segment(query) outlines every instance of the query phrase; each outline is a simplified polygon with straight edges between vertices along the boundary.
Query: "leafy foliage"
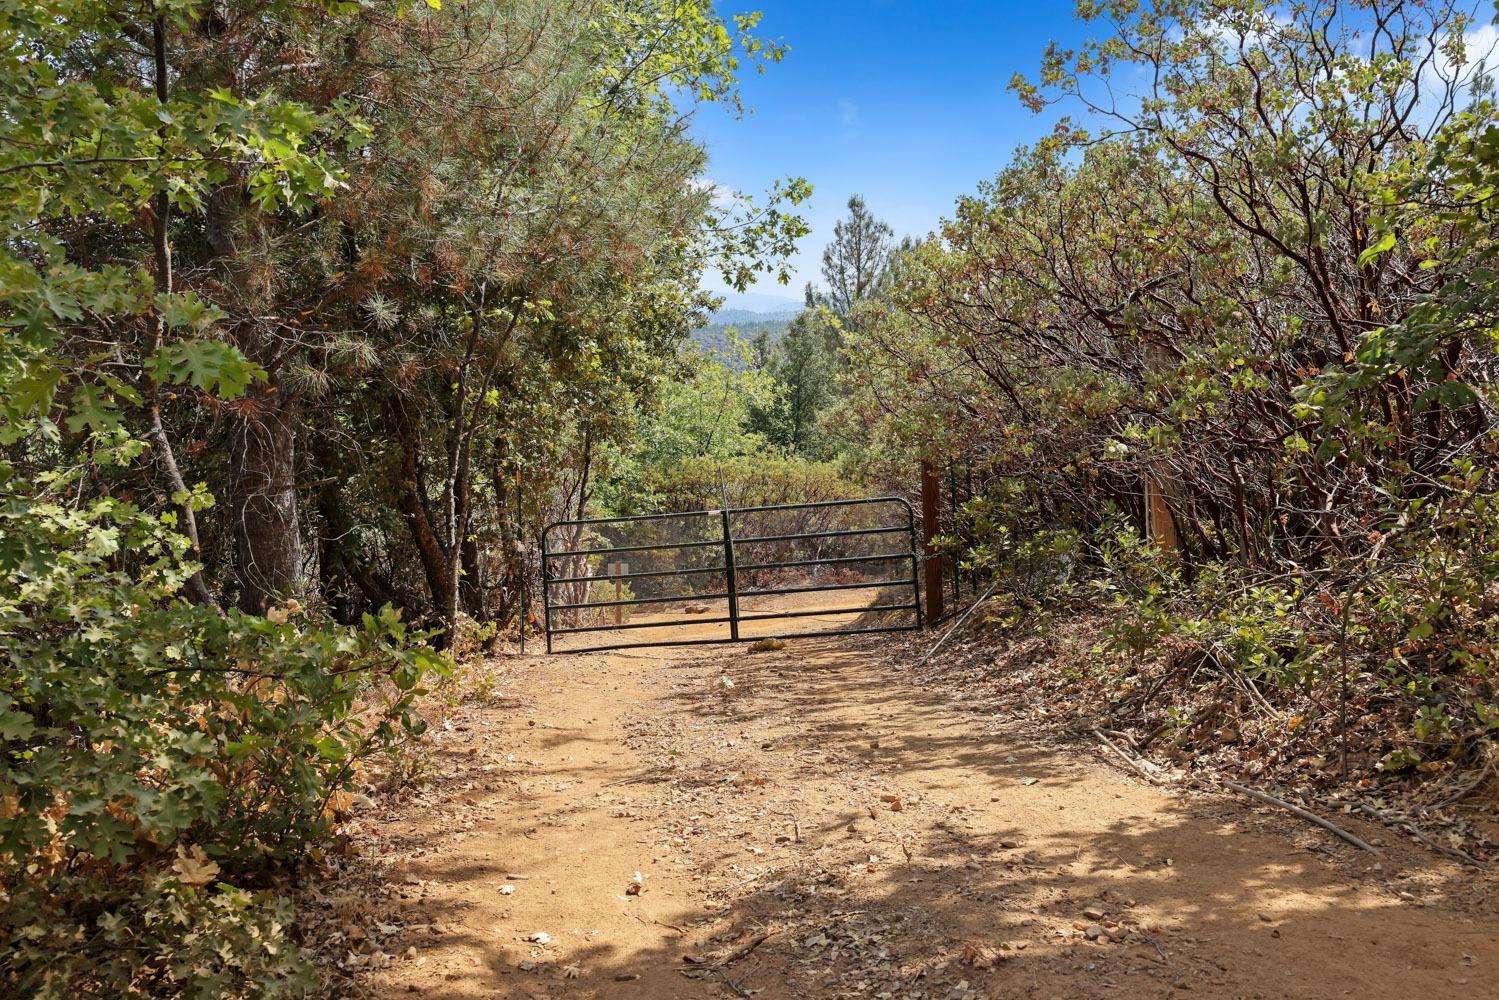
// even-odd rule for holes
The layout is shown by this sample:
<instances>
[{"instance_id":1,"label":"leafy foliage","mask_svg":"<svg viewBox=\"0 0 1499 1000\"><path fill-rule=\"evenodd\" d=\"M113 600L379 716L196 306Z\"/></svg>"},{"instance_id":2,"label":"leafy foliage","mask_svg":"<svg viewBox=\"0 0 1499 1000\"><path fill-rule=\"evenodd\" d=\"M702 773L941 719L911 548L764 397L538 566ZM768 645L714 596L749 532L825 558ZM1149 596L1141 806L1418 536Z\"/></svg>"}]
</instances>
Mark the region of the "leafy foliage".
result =
<instances>
[{"instance_id":1,"label":"leafy foliage","mask_svg":"<svg viewBox=\"0 0 1499 1000\"><path fill-rule=\"evenodd\" d=\"M7 994L263 996L301 989L308 976L286 931L286 906L265 888L322 852L360 766L421 734L412 706L424 676L449 662L422 643L481 644L527 612L516 598L528 566L520 540L561 509L588 504L601 460L656 404L682 341L710 302L696 286L710 266L738 284L778 270L805 224L794 211L811 189L791 177L760 198L715 199L699 180L705 157L684 126L684 104L718 101L738 110L738 73L777 61L785 50L755 37L756 14L722 18L708 2L271 2L16 0L0 7L0 219L0 639L8 669L0 683L0 872L8 895L0 968ZM407 632L406 618L430 621L441 633Z\"/></svg>"},{"instance_id":2,"label":"leafy foliage","mask_svg":"<svg viewBox=\"0 0 1499 1000\"><path fill-rule=\"evenodd\" d=\"M1017 78L1013 89L1037 111L1062 101L1082 111L960 203L937 239L898 256L891 307L869 313L850 333L850 409L870 468L906 469L920 457L979 469L987 494L966 512L977 561L1038 602L1102 601L1121 663L1110 681L1126 689L1149 657L1201 685L1234 687L1258 715L1309 697L1324 735L1332 729L1366 775L1386 751L1440 768L1485 757L1495 570L1484 553L1494 496L1492 244L1493 97L1466 7L1376 1L1304 6L1246 0L1192 0L1183 4L1083 3L1077 9L1104 34L1076 50L1048 49L1036 80ZM1349 743L1362 718L1382 720L1381 749ZM1169 703L1196 687L1153 687ZM1045 552L1055 571L1037 576L1035 553Z\"/></svg>"},{"instance_id":3,"label":"leafy foliage","mask_svg":"<svg viewBox=\"0 0 1499 1000\"><path fill-rule=\"evenodd\" d=\"M232 888L300 859L329 832L337 796L346 796L360 761L393 749L423 729L411 708L424 673L443 666L438 656L412 645L398 614L388 609L351 630L323 627L292 602L263 619L189 604L177 595L193 568L170 515L152 516L115 497L67 503L79 484L68 476L48 476L31 497L11 496L0 510L0 572L8 583L0 596L0 639L9 668L0 687L0 731L7 748L0 775L0 851L9 906L5 965L15 987L57 996L124 988L141 974L179 981L186 995L230 995L263 975L278 980L297 971L294 950L273 929L281 903ZM138 868L170 881L173 849L181 870L184 845L193 845L198 871L224 878L222 890L178 870L181 891L154 882L141 890L120 874ZM111 961L96 965L97 950L59 964L46 944L93 936ZM226 933L197 952L172 934L210 934L217 923Z\"/></svg>"}]
</instances>

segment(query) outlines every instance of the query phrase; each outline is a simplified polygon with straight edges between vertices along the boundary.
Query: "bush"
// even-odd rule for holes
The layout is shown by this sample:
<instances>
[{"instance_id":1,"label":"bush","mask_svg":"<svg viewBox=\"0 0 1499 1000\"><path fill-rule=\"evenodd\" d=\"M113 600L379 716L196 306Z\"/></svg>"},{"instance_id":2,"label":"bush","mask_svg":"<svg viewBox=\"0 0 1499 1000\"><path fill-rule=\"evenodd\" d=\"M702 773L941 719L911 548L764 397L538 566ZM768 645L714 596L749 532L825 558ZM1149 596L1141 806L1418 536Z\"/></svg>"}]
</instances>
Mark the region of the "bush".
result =
<instances>
[{"instance_id":1,"label":"bush","mask_svg":"<svg viewBox=\"0 0 1499 1000\"><path fill-rule=\"evenodd\" d=\"M1362 728L1360 755L1388 772L1418 765L1428 773L1466 762L1482 763L1499 724L1494 651L1499 647L1499 618L1494 614L1499 573L1499 509L1492 475L1461 459L1441 481L1445 495L1390 502L1371 553L1275 575L1233 563L1202 563L1188 577L1181 566L1120 522L1109 522L1095 535L1096 571L1093 580L1107 618L1104 648L1126 655L1128 668L1114 678L1120 685L1151 656L1183 670L1184 686L1155 686L1154 691L1187 702L1205 685L1226 682L1264 712L1303 732L1322 722L1325 736L1343 736L1350 718Z\"/></svg>"},{"instance_id":2,"label":"bush","mask_svg":"<svg viewBox=\"0 0 1499 1000\"><path fill-rule=\"evenodd\" d=\"M182 884L180 877L160 877L110 889L90 879L61 874L50 878L45 890L24 892L6 908L6 962L13 986L38 1000L69 1000L76 997L115 998L125 996L178 997L188 1000L223 1000L304 994L315 985L314 972L287 935L294 916L288 902L269 892L251 892L223 884L211 887ZM60 913L47 901L69 898L73 913Z\"/></svg>"},{"instance_id":3,"label":"bush","mask_svg":"<svg viewBox=\"0 0 1499 1000\"><path fill-rule=\"evenodd\" d=\"M37 489L13 490L0 512L0 653L9 667L0 682L0 873L8 898L0 940L0 973L19 994L100 995L264 996L293 987L301 976L293 947L279 939L285 908L272 897L233 888L264 885L271 875L314 855L348 798L360 762L396 747L423 729L412 708L424 674L447 663L412 640L396 612L388 608L351 629L327 627L290 600L263 618L188 604L177 593L194 568L170 515L154 517L119 499L60 502L77 484L48 480Z\"/></svg>"}]
</instances>

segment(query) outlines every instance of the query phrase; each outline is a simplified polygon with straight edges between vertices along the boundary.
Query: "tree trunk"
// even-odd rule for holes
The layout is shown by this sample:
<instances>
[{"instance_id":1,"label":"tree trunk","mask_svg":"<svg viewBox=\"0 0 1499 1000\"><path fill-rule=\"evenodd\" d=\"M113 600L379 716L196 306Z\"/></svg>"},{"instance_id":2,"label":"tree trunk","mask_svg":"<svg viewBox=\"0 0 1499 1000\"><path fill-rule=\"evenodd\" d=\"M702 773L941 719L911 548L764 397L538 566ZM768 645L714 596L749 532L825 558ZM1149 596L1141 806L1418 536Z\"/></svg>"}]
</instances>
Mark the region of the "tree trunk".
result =
<instances>
[{"instance_id":1,"label":"tree trunk","mask_svg":"<svg viewBox=\"0 0 1499 1000\"><path fill-rule=\"evenodd\" d=\"M487 588L477 535L470 516L469 526L465 532L461 547L462 575L460 582L460 591L465 612L476 621L483 622L488 618L487 602L485 598Z\"/></svg>"},{"instance_id":2,"label":"tree trunk","mask_svg":"<svg viewBox=\"0 0 1499 1000\"><path fill-rule=\"evenodd\" d=\"M235 479L233 514L241 608L249 613L264 614L279 597L301 593L303 584L303 559L295 476L296 407L271 385L256 392L253 403L235 415L231 431L231 448Z\"/></svg>"},{"instance_id":3,"label":"tree trunk","mask_svg":"<svg viewBox=\"0 0 1499 1000\"><path fill-rule=\"evenodd\" d=\"M202 562L202 549L195 511L161 412L160 387L152 382L143 394L148 400L154 442L172 494L183 498L180 504L180 524L191 545L192 559ZM159 294L170 295L175 291L172 246L170 238L171 201L164 190L154 197L153 248L156 266L156 286ZM166 50L166 20L159 15L152 21L152 44L156 95L161 104L167 104L170 96ZM208 588L200 567L187 581L186 590L193 602L218 609L218 603ZM166 327L160 313L154 309L148 318L153 350L161 349Z\"/></svg>"},{"instance_id":4,"label":"tree trunk","mask_svg":"<svg viewBox=\"0 0 1499 1000\"><path fill-rule=\"evenodd\" d=\"M429 506L421 450L420 433L406 400L397 397L390 400L385 413L393 436L400 446L401 464L397 486L397 500L402 517L416 546L426 578L433 609L446 625L451 625L453 619L446 616L450 598L455 592L454 567L434 524Z\"/></svg>"}]
</instances>

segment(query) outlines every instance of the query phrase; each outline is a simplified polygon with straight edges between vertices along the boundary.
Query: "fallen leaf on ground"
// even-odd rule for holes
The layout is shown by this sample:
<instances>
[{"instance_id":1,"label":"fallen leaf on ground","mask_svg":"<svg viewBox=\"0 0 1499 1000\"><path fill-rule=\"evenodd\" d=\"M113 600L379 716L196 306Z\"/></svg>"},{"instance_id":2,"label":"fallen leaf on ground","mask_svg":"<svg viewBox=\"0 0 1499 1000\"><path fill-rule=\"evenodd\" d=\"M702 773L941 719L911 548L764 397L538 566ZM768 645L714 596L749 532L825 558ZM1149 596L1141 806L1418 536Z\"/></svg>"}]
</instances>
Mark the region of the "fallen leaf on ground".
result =
<instances>
[{"instance_id":1,"label":"fallen leaf on ground","mask_svg":"<svg viewBox=\"0 0 1499 1000\"><path fill-rule=\"evenodd\" d=\"M970 941L964 944L959 960L964 964L979 969L990 969L1007 957L998 950L988 945L978 941Z\"/></svg>"}]
</instances>

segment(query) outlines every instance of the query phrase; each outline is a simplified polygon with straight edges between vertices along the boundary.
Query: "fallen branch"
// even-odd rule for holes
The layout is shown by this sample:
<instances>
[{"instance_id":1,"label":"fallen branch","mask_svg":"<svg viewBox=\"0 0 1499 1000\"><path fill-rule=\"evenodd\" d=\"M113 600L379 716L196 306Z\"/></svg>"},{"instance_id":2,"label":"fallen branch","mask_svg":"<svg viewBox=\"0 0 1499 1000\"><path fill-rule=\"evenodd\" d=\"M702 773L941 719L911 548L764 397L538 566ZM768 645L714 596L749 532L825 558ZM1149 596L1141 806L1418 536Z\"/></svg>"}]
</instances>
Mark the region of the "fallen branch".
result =
<instances>
[{"instance_id":1,"label":"fallen branch","mask_svg":"<svg viewBox=\"0 0 1499 1000\"><path fill-rule=\"evenodd\" d=\"M747 942L726 955L713 964L713 969L719 969L745 958L766 941L779 933L778 929L773 928L752 938Z\"/></svg>"},{"instance_id":2,"label":"fallen branch","mask_svg":"<svg viewBox=\"0 0 1499 1000\"><path fill-rule=\"evenodd\" d=\"M1120 748L1099 730L1094 728L1093 734L1108 748L1133 770L1142 777L1153 783L1160 784L1169 784L1168 780L1157 772L1154 766L1148 762L1132 757Z\"/></svg>"},{"instance_id":3,"label":"fallen branch","mask_svg":"<svg viewBox=\"0 0 1499 1000\"><path fill-rule=\"evenodd\" d=\"M775 814L791 819L793 826L794 842L798 843L802 843L802 834L799 820L795 814L790 812L781 812L777 811Z\"/></svg>"},{"instance_id":4,"label":"fallen branch","mask_svg":"<svg viewBox=\"0 0 1499 1000\"><path fill-rule=\"evenodd\" d=\"M661 921L653 918L649 920L631 911L631 916L647 926L654 925L666 928L672 930L682 936L686 936L688 932L683 928L676 925Z\"/></svg>"},{"instance_id":5,"label":"fallen branch","mask_svg":"<svg viewBox=\"0 0 1499 1000\"><path fill-rule=\"evenodd\" d=\"M752 875L723 887L719 891L727 892L727 891L753 882L763 877L768 874L773 874L779 870L775 868L771 868L766 870Z\"/></svg>"},{"instance_id":6,"label":"fallen branch","mask_svg":"<svg viewBox=\"0 0 1499 1000\"><path fill-rule=\"evenodd\" d=\"M1287 801L1233 781L1223 779L1222 783L1227 787L1240 793L1265 803L1277 806L1330 832L1357 848L1372 853L1380 853L1373 846L1327 820Z\"/></svg>"},{"instance_id":7,"label":"fallen branch","mask_svg":"<svg viewBox=\"0 0 1499 1000\"><path fill-rule=\"evenodd\" d=\"M928 652L916 662L913 669L923 666L969 618L973 613L994 591L1000 585L997 580L988 587L984 593L963 612L948 630Z\"/></svg>"},{"instance_id":8,"label":"fallen branch","mask_svg":"<svg viewBox=\"0 0 1499 1000\"><path fill-rule=\"evenodd\" d=\"M1486 758L1483 768L1477 772L1476 776L1465 782L1462 788L1457 792L1448 796L1436 804L1436 808L1443 808L1452 805L1476 791L1495 770L1496 755L1491 753Z\"/></svg>"},{"instance_id":9,"label":"fallen branch","mask_svg":"<svg viewBox=\"0 0 1499 1000\"><path fill-rule=\"evenodd\" d=\"M750 998L754 996L754 992L738 984L720 969L715 967L711 970L722 978L725 983L732 991L737 996L744 998Z\"/></svg>"},{"instance_id":10,"label":"fallen branch","mask_svg":"<svg viewBox=\"0 0 1499 1000\"><path fill-rule=\"evenodd\" d=\"M1484 862L1458 848L1440 843L1420 829L1410 820L1389 815L1365 803L1351 800L1331 799L1329 803L1336 806L1354 809L1392 828L1406 833L1438 853L1482 870L1488 870L1489 866Z\"/></svg>"}]
</instances>

